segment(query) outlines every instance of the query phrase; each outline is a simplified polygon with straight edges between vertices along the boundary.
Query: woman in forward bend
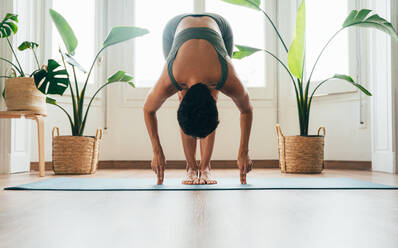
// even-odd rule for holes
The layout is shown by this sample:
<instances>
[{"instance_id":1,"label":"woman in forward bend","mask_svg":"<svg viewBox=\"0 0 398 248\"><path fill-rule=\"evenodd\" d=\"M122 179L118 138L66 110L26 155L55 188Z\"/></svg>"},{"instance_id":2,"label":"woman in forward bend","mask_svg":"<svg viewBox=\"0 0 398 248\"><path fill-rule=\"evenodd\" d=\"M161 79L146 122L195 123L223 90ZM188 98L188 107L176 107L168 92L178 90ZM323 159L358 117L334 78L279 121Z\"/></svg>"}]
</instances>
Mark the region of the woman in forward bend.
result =
<instances>
[{"instance_id":1,"label":"woman in forward bend","mask_svg":"<svg viewBox=\"0 0 398 248\"><path fill-rule=\"evenodd\" d=\"M152 145L154 156L151 164L152 168L157 175L157 183L162 185L166 161L159 138L156 113L167 98L177 93L179 98L180 104L177 115L187 167L186 177L182 180L182 184L214 184L218 182L212 178L210 172L211 167L210 162L215 139L215 131L219 123L217 105L218 94L221 92L231 98L240 112L240 143L237 158L237 164L240 170L240 180L242 184L246 184L246 174L252 170L252 163L249 156L249 140L252 122L252 106L247 91L239 79L233 67L230 59L233 48L233 37L231 29L227 21L217 14L207 13L205 14L185 14L176 16L167 23L163 35L163 48L166 64L159 79L148 95L144 107L145 122ZM201 159L199 165L196 160L196 150L198 137L200 142L200 151Z\"/></svg>"}]
</instances>

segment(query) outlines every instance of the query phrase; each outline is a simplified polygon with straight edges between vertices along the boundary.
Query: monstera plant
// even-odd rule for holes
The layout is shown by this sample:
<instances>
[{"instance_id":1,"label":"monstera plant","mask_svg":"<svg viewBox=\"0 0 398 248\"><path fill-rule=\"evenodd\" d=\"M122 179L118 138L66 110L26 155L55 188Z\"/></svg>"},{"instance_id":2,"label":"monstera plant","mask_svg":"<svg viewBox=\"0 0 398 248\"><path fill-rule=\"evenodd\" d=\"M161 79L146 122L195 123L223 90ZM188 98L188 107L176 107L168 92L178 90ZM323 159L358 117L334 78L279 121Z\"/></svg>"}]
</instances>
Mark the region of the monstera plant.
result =
<instances>
[{"instance_id":1,"label":"monstera plant","mask_svg":"<svg viewBox=\"0 0 398 248\"><path fill-rule=\"evenodd\" d=\"M271 18L261 7L261 0L222 0L226 2L254 9L263 13L272 26L285 51L288 55L287 64L271 52L264 49L245 46L243 45L236 45L238 51L234 52L233 58L240 59L251 55L257 52L262 51L268 54L278 61L278 62L286 71L289 76L295 91L300 128L300 136L308 136L308 131L310 112L313 97L316 91L323 85L330 80L335 78L343 80L353 85L370 97L372 94L358 83L349 75L336 74L317 83L312 91L309 90L312 83L311 78L319 60L325 50L332 40L342 31L350 27L357 27L374 28L384 32L389 35L398 42L398 35L391 23L368 9L356 10L351 11L351 12L342 24L340 29L329 39L320 52L308 76L304 76L305 51L306 53L305 42L306 11L305 0L302 0L297 12L295 33L294 40L288 49L286 44Z\"/></svg>"},{"instance_id":2,"label":"monstera plant","mask_svg":"<svg viewBox=\"0 0 398 248\"><path fill-rule=\"evenodd\" d=\"M24 41L17 47L20 52L28 49L32 51L36 62L37 66L31 73L27 73L22 67L16 52L13 47L9 37L17 33L18 29L17 22L18 24L18 15L9 13L8 12L0 23L0 39L4 39L8 45L16 62L15 63L9 58L0 57L0 61L4 61L8 66L4 75L0 75L0 78L6 78L5 85L2 95L4 99L8 110L13 111L17 111L21 110L26 111L32 111L41 114L45 114L46 112L45 96L36 88L32 75L40 69L40 64L37 56L36 51L39 46L37 43L30 41ZM62 94L64 92L58 92Z\"/></svg>"},{"instance_id":3,"label":"monstera plant","mask_svg":"<svg viewBox=\"0 0 398 248\"><path fill-rule=\"evenodd\" d=\"M1 75L0 78L20 77L24 77L28 75L32 76L32 74L27 74L23 69L21 65L17 55L13 47L9 38L13 35L17 33L18 29L17 22L18 24L18 15L10 13L7 13L3 19L0 23L0 39L5 39L11 51L14 58L15 58L16 64L11 61L11 60L6 58L0 57L0 60L6 63L13 69L16 71L15 75ZM23 51L29 48L33 53L34 57L37 64L37 68L40 69L40 65L37 57L36 50L39 46L37 43L29 41L23 41L18 48L19 51Z\"/></svg>"},{"instance_id":4,"label":"monstera plant","mask_svg":"<svg viewBox=\"0 0 398 248\"><path fill-rule=\"evenodd\" d=\"M99 92L105 87L113 83L120 82L124 82L129 84L134 87L134 85L132 81L133 77L123 71L118 71L109 77L105 83L100 86L91 98L85 110L84 105L87 86L95 64L100 54L107 48L113 45L144 35L150 31L142 28L129 26L123 26L113 27L108 35L101 48L98 52L93 60L90 68L88 72L74 59L75 50L78 45L78 41L71 27L62 15L50 8L49 13L65 45L66 51L59 50L62 62L62 66L56 61L52 59L48 59L48 64L43 68L34 74L34 78L38 89L45 94L62 94L65 89L69 88L72 106L72 112L71 114L63 107L58 104L54 98L47 97L47 103L55 106L62 110L66 115L69 121L71 128L72 136L83 136L90 108L93 101ZM77 68L86 74L81 91L79 88L76 70ZM68 72L67 63L71 71ZM73 79L74 85L71 82Z\"/></svg>"}]
</instances>

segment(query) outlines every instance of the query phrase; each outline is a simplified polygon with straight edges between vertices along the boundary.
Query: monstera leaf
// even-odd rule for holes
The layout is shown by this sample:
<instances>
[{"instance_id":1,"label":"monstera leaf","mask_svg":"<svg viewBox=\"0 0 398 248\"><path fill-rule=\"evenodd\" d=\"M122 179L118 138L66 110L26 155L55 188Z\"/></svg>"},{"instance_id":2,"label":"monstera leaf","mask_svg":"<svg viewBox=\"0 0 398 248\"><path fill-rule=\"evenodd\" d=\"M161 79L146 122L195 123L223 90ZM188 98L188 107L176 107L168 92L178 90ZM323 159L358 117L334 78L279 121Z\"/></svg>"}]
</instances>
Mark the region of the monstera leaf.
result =
<instances>
[{"instance_id":1,"label":"monstera leaf","mask_svg":"<svg viewBox=\"0 0 398 248\"><path fill-rule=\"evenodd\" d=\"M344 28L352 26L366 27L371 28L375 28L384 32L388 34L394 39L398 41L398 35L392 24L383 18L376 14L370 15L369 17L369 14L373 11L368 9L367 9L363 9L359 11L357 10L353 10L349 15L344 22L342 26Z\"/></svg>"},{"instance_id":2,"label":"monstera leaf","mask_svg":"<svg viewBox=\"0 0 398 248\"><path fill-rule=\"evenodd\" d=\"M34 80L37 87L42 93L47 94L55 94L62 95L69 85L69 80L67 71L64 69L59 69L60 65L54 60L50 59L48 62L47 68L39 70L38 72L34 74Z\"/></svg>"},{"instance_id":3,"label":"monstera leaf","mask_svg":"<svg viewBox=\"0 0 398 248\"><path fill-rule=\"evenodd\" d=\"M39 48L39 44L35 43L36 42L25 41L23 42L22 42L18 48L18 50L23 51L27 49L32 49L32 50L37 48L38 46Z\"/></svg>"},{"instance_id":4,"label":"monstera leaf","mask_svg":"<svg viewBox=\"0 0 398 248\"><path fill-rule=\"evenodd\" d=\"M221 0L228 3L229 3L246 7L251 8L257 10L261 10L260 6L261 2L261 0Z\"/></svg>"},{"instance_id":5,"label":"monstera leaf","mask_svg":"<svg viewBox=\"0 0 398 248\"><path fill-rule=\"evenodd\" d=\"M75 50L78 44L78 41L72 29L64 17L53 9L50 9L49 12L52 19L62 39L69 54L74 55Z\"/></svg>"},{"instance_id":6,"label":"monstera leaf","mask_svg":"<svg viewBox=\"0 0 398 248\"><path fill-rule=\"evenodd\" d=\"M296 21L295 36L293 41L288 52L288 65L289 69L293 75L297 78L302 79L303 73L304 56L305 50L305 33L306 17L305 0L303 0L297 12Z\"/></svg>"},{"instance_id":7,"label":"monstera leaf","mask_svg":"<svg viewBox=\"0 0 398 248\"><path fill-rule=\"evenodd\" d=\"M10 14L12 13L7 13L3 20L0 23L0 38L4 38L9 37L13 32L14 34L17 32L18 28L16 24L18 21L18 15Z\"/></svg>"},{"instance_id":8,"label":"monstera leaf","mask_svg":"<svg viewBox=\"0 0 398 248\"><path fill-rule=\"evenodd\" d=\"M145 35L146 34L150 32L146 29L141 28L137 27L127 26L116 26L118 27L113 27L103 44L103 48L109 47L109 46L117 44L134 38Z\"/></svg>"}]
</instances>

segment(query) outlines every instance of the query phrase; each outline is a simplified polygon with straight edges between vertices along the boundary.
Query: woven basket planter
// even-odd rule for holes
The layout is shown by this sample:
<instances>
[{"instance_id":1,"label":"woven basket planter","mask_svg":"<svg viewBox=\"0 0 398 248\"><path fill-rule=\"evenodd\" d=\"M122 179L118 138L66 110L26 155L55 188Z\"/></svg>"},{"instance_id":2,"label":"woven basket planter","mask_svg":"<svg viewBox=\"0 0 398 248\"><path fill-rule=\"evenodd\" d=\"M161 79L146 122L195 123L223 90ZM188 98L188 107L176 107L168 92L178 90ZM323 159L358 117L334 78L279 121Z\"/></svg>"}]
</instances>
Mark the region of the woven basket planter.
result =
<instances>
[{"instance_id":1,"label":"woven basket planter","mask_svg":"<svg viewBox=\"0 0 398 248\"><path fill-rule=\"evenodd\" d=\"M278 139L279 165L282 173L321 173L324 167L324 146L325 128L321 126L318 130L318 136L284 136L279 125L276 125L276 128ZM323 131L323 135L319 135L321 131Z\"/></svg>"},{"instance_id":2,"label":"woven basket planter","mask_svg":"<svg viewBox=\"0 0 398 248\"><path fill-rule=\"evenodd\" d=\"M58 127L54 127L52 131L52 161L55 174L92 174L96 172L99 156L99 143L102 138L102 129L97 129L96 137L80 136L59 136L59 131Z\"/></svg>"},{"instance_id":3,"label":"woven basket planter","mask_svg":"<svg viewBox=\"0 0 398 248\"><path fill-rule=\"evenodd\" d=\"M8 111L31 111L42 114L46 114L46 96L37 89L33 78L24 77L8 78L5 84L5 101Z\"/></svg>"}]
</instances>

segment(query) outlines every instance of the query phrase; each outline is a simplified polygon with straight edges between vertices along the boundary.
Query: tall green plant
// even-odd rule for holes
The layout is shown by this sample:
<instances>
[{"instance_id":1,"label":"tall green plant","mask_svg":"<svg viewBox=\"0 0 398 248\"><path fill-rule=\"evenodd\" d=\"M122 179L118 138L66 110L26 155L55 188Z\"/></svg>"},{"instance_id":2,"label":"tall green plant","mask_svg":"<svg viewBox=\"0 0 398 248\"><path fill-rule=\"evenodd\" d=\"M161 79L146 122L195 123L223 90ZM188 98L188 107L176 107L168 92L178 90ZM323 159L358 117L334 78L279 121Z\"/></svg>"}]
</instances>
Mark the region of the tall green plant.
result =
<instances>
[{"instance_id":1,"label":"tall green plant","mask_svg":"<svg viewBox=\"0 0 398 248\"><path fill-rule=\"evenodd\" d=\"M71 27L63 16L51 8L49 13L65 45L66 49L65 53L59 50L61 56L63 67L54 60L50 59L46 68L44 68L34 74L35 82L39 90L46 94L52 94L59 87L66 87L70 90L72 105L72 115L64 108L57 103L55 99L47 97L47 103L54 105L61 109L67 116L70 123L72 134L74 136L83 136L90 108L93 101L100 91L108 85L118 82L125 82L134 87L132 80L134 78L123 71L118 71L109 77L105 83L99 87L90 100L86 109L84 104L87 86L89 80L95 64L100 54L108 47L149 33L147 29L129 26L113 27L103 43L102 47L98 52L95 57L88 72L85 71L81 65L77 62L73 56L78 45L78 41ZM83 86L80 91L76 74L76 68L87 74ZM72 77L69 71L66 64L68 64L72 71ZM73 87L71 83L72 79L75 82Z\"/></svg>"},{"instance_id":2,"label":"tall green plant","mask_svg":"<svg viewBox=\"0 0 398 248\"><path fill-rule=\"evenodd\" d=\"M302 0L297 12L295 34L294 39L289 49L287 49L286 44L272 20L266 12L261 8L261 0L222 0L222 1L237 5L254 9L263 13L271 24L288 55L287 65L273 53L264 49L257 48L240 45L236 45L238 51L234 52L233 58L240 59L251 55L259 51L263 51L273 57L285 69L288 74L295 91L300 128L300 136L307 136L309 123L310 112L313 96L320 86L332 79L340 79L351 84L370 97L372 94L358 83L354 81L352 77L348 75L336 74L329 78L323 80L318 83L310 93L311 78L319 60L325 49L336 36L344 29L355 26L378 29L390 35L392 39L398 41L398 35L391 23L376 14L371 14L372 10L366 9L352 11L345 20L341 27L328 41L322 49L315 62L307 79L303 72L305 61L305 19L306 15L305 0Z\"/></svg>"}]
</instances>

